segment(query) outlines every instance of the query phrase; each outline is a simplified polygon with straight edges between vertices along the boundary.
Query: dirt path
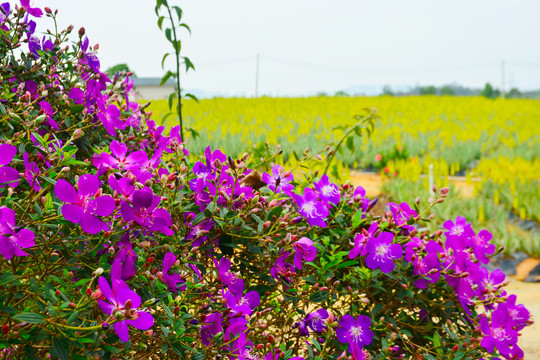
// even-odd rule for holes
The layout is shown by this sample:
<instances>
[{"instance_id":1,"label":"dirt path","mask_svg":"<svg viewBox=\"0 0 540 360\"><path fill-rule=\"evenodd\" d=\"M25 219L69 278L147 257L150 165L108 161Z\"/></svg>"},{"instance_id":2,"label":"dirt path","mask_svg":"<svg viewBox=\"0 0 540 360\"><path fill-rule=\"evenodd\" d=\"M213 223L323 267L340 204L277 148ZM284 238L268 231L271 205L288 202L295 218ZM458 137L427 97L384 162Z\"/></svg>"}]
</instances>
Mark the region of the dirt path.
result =
<instances>
[{"instance_id":1,"label":"dirt path","mask_svg":"<svg viewBox=\"0 0 540 360\"><path fill-rule=\"evenodd\" d=\"M524 304L529 311L532 319L535 323L521 331L522 334L519 339L519 345L524 351L526 360L536 360L540 359L540 283L529 283L516 280L511 277L510 283L506 288L508 293L517 295L517 304Z\"/></svg>"},{"instance_id":2,"label":"dirt path","mask_svg":"<svg viewBox=\"0 0 540 360\"><path fill-rule=\"evenodd\" d=\"M382 177L378 173L351 171L351 183L355 186L362 186L366 191L368 197L375 197L381 194L383 182ZM466 182L464 177L449 177L449 182L451 187L455 187L458 191L461 198L472 198L474 195L473 185Z\"/></svg>"}]
</instances>

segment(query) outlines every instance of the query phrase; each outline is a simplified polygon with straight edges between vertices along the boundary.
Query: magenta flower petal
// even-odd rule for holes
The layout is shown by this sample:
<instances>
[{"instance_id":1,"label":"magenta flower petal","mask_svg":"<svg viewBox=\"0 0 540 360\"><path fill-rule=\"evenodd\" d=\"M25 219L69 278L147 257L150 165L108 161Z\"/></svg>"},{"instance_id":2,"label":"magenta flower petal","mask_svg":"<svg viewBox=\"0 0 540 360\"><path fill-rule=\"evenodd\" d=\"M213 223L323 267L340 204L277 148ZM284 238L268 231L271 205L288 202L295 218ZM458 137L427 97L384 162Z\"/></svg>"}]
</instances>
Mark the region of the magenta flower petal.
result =
<instances>
[{"instance_id":1,"label":"magenta flower petal","mask_svg":"<svg viewBox=\"0 0 540 360\"><path fill-rule=\"evenodd\" d=\"M127 321L128 320L124 320L113 324L114 329L117 335L122 342L126 342L129 341L129 331Z\"/></svg>"},{"instance_id":2,"label":"magenta flower petal","mask_svg":"<svg viewBox=\"0 0 540 360\"><path fill-rule=\"evenodd\" d=\"M132 301L132 308L136 308L140 306L141 304L141 300L140 296L137 295L136 292L130 289L126 286L122 286L116 293L116 301L117 299L119 305L124 306L127 301L130 300ZM117 280L112 280L115 281L119 281Z\"/></svg>"},{"instance_id":3,"label":"magenta flower petal","mask_svg":"<svg viewBox=\"0 0 540 360\"><path fill-rule=\"evenodd\" d=\"M99 178L96 175L86 174L81 176L78 183L78 191L79 197L92 196L99 190L100 184Z\"/></svg>"},{"instance_id":4,"label":"magenta flower petal","mask_svg":"<svg viewBox=\"0 0 540 360\"><path fill-rule=\"evenodd\" d=\"M71 184L64 180L61 179L56 182L55 189L55 194L61 201L71 203L79 203L79 197L75 189Z\"/></svg>"},{"instance_id":5,"label":"magenta flower petal","mask_svg":"<svg viewBox=\"0 0 540 360\"><path fill-rule=\"evenodd\" d=\"M19 177L19 173L17 170L7 166L2 166L4 167L0 167L0 187L6 187L6 186L14 188L18 186L20 182Z\"/></svg>"},{"instance_id":6,"label":"magenta flower petal","mask_svg":"<svg viewBox=\"0 0 540 360\"><path fill-rule=\"evenodd\" d=\"M8 238L2 235L0 235L0 254L1 254L8 260L10 260L13 256L15 252L15 247Z\"/></svg>"},{"instance_id":7,"label":"magenta flower petal","mask_svg":"<svg viewBox=\"0 0 540 360\"><path fill-rule=\"evenodd\" d=\"M14 243L23 248L28 248L34 246L35 242L35 240L34 242L35 237L34 233L30 230L26 229L21 229L18 233L11 236L11 239Z\"/></svg>"},{"instance_id":8,"label":"magenta flower petal","mask_svg":"<svg viewBox=\"0 0 540 360\"><path fill-rule=\"evenodd\" d=\"M101 291L105 298L109 299L109 300L114 298L114 296L111 288L108 282L105 278L101 276L98 280L98 284Z\"/></svg>"},{"instance_id":9,"label":"magenta flower petal","mask_svg":"<svg viewBox=\"0 0 540 360\"><path fill-rule=\"evenodd\" d=\"M82 230L88 233L92 234L96 234L103 230L104 231L109 230L109 226L100 220L98 217L87 212L86 212L81 215L80 223Z\"/></svg>"},{"instance_id":10,"label":"magenta flower petal","mask_svg":"<svg viewBox=\"0 0 540 360\"><path fill-rule=\"evenodd\" d=\"M82 214L83 214L83 208L78 205L64 204L61 209L62 214L66 220L71 222L77 224L80 222Z\"/></svg>"},{"instance_id":11,"label":"magenta flower petal","mask_svg":"<svg viewBox=\"0 0 540 360\"><path fill-rule=\"evenodd\" d=\"M0 166L3 165L7 165L11 162L17 151L17 149L15 146L8 144L1 144L0 147Z\"/></svg>"},{"instance_id":12,"label":"magenta flower petal","mask_svg":"<svg viewBox=\"0 0 540 360\"><path fill-rule=\"evenodd\" d=\"M99 216L109 216L114 210L116 206L115 203L114 199L110 196L101 196L95 199L95 201L96 209L94 213Z\"/></svg>"},{"instance_id":13,"label":"magenta flower petal","mask_svg":"<svg viewBox=\"0 0 540 360\"><path fill-rule=\"evenodd\" d=\"M154 320L152 316L148 313L143 311L136 311L140 318L133 320L127 320L127 323L132 326L140 330L146 330L150 329L153 325L154 324Z\"/></svg>"},{"instance_id":14,"label":"magenta flower petal","mask_svg":"<svg viewBox=\"0 0 540 360\"><path fill-rule=\"evenodd\" d=\"M102 300L98 300L98 305L102 311L106 313L107 315L111 315L113 308L114 310L114 305L113 305Z\"/></svg>"}]
</instances>

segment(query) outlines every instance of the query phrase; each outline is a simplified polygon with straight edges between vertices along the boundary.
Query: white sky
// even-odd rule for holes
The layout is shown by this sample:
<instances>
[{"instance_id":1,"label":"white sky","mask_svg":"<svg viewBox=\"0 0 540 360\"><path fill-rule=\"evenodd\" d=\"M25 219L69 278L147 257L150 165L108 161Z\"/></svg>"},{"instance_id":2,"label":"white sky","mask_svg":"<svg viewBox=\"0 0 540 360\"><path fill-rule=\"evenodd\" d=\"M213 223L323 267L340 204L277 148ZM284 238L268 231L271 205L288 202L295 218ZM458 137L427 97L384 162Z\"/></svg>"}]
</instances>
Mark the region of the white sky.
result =
<instances>
[{"instance_id":1,"label":"white sky","mask_svg":"<svg viewBox=\"0 0 540 360\"><path fill-rule=\"evenodd\" d=\"M184 9L184 21L191 27L192 35L182 30L183 54L191 59L198 71L183 75L182 87L222 93L228 95L254 95L256 55L260 54L259 94L284 95L305 95L323 91L330 92L368 85L439 85L450 83L481 87L488 81L498 87L501 83L501 62L505 60L506 88L514 86L524 89L540 89L540 0L374 0L370 1L354 0L190 0L180 1L170 0ZM59 9L59 23L64 26L74 24L76 30L84 24L91 43L100 43L99 56L103 69L118 63L126 63L141 77L163 75L160 65L162 55L172 48L158 29L153 0L36 0L34 4ZM172 55L167 61L169 69L173 67Z\"/></svg>"}]
</instances>

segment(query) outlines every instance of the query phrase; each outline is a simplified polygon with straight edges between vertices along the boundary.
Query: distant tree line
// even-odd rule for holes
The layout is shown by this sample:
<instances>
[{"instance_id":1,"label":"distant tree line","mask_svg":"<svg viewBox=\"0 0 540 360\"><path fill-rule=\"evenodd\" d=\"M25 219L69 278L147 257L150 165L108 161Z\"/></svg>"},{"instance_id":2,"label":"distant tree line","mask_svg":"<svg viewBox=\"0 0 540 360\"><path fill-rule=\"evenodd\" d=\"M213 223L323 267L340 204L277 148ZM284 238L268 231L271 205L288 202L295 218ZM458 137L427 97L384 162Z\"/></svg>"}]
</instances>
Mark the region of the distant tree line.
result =
<instances>
[{"instance_id":1,"label":"distant tree line","mask_svg":"<svg viewBox=\"0 0 540 360\"><path fill-rule=\"evenodd\" d=\"M384 86L381 95L397 96L420 95L455 96L483 96L487 98L493 99L501 97L501 93L499 89L493 87L490 83L486 83L483 89L470 88L455 84L445 85L438 87L432 85L426 86L417 86L406 91L396 91L395 93L389 85ZM525 98L540 99L540 90L528 91L523 92L516 88L513 88L506 92L504 97L513 99L520 98Z\"/></svg>"}]
</instances>

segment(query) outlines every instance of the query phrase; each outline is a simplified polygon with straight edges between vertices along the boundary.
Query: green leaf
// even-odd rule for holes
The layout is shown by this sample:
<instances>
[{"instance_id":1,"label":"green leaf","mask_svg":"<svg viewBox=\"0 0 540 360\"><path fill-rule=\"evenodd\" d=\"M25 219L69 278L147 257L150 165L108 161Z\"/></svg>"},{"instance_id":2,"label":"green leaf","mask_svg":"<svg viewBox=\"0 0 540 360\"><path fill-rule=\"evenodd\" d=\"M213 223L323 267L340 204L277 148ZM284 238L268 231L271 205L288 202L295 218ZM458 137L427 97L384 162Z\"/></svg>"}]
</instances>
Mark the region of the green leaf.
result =
<instances>
[{"instance_id":1,"label":"green leaf","mask_svg":"<svg viewBox=\"0 0 540 360\"><path fill-rule=\"evenodd\" d=\"M3 104L0 103L0 113L4 116L8 115L7 114L7 113L6 109Z\"/></svg>"},{"instance_id":2,"label":"green leaf","mask_svg":"<svg viewBox=\"0 0 540 360\"><path fill-rule=\"evenodd\" d=\"M170 28L167 28L165 31L165 35L168 40L172 43L172 36L171 34L172 32Z\"/></svg>"},{"instance_id":3,"label":"green leaf","mask_svg":"<svg viewBox=\"0 0 540 360\"><path fill-rule=\"evenodd\" d=\"M19 278L19 276L11 274L12 273L5 273L1 275L0 276L0 286L2 286L10 283Z\"/></svg>"},{"instance_id":4,"label":"green leaf","mask_svg":"<svg viewBox=\"0 0 540 360\"><path fill-rule=\"evenodd\" d=\"M190 93L186 93L184 96L188 98L190 98L194 100L198 103L199 103L199 99L194 95Z\"/></svg>"},{"instance_id":5,"label":"green leaf","mask_svg":"<svg viewBox=\"0 0 540 360\"><path fill-rule=\"evenodd\" d=\"M355 151L354 138L351 136L350 135L347 139L346 144L347 147L352 154L354 154Z\"/></svg>"},{"instance_id":6,"label":"green leaf","mask_svg":"<svg viewBox=\"0 0 540 360\"><path fill-rule=\"evenodd\" d=\"M371 315L374 315L378 313L384 306L383 304L379 303L377 303L373 308L371 311Z\"/></svg>"},{"instance_id":7,"label":"green leaf","mask_svg":"<svg viewBox=\"0 0 540 360\"><path fill-rule=\"evenodd\" d=\"M205 358L205 354L201 352L196 352L192 355L191 359L194 360L204 360Z\"/></svg>"},{"instance_id":8,"label":"green leaf","mask_svg":"<svg viewBox=\"0 0 540 360\"><path fill-rule=\"evenodd\" d=\"M172 109L173 102L176 97L176 92L174 92L169 95L168 104L169 106L169 110L173 110Z\"/></svg>"},{"instance_id":9,"label":"green leaf","mask_svg":"<svg viewBox=\"0 0 540 360\"><path fill-rule=\"evenodd\" d=\"M186 72L188 72L190 68L194 70L195 72L195 68L193 64L188 57L183 57L185 64L186 68Z\"/></svg>"},{"instance_id":10,"label":"green leaf","mask_svg":"<svg viewBox=\"0 0 540 360\"><path fill-rule=\"evenodd\" d=\"M28 323L35 324L41 324L45 322L45 316L41 314L27 312L29 313L21 313L14 316L13 317L15 320Z\"/></svg>"},{"instance_id":11,"label":"green leaf","mask_svg":"<svg viewBox=\"0 0 540 360\"><path fill-rule=\"evenodd\" d=\"M357 228L364 219L363 218L363 210L358 210L353 216L352 221L352 225L353 229Z\"/></svg>"},{"instance_id":12,"label":"green leaf","mask_svg":"<svg viewBox=\"0 0 540 360\"><path fill-rule=\"evenodd\" d=\"M165 18L165 16L160 16L157 23L158 23L158 27L159 27L161 31L162 29L162 25Z\"/></svg>"},{"instance_id":13,"label":"green leaf","mask_svg":"<svg viewBox=\"0 0 540 360\"><path fill-rule=\"evenodd\" d=\"M75 104L70 107L70 109L73 114L77 114L83 111L85 107L85 105L83 104Z\"/></svg>"},{"instance_id":14,"label":"green leaf","mask_svg":"<svg viewBox=\"0 0 540 360\"><path fill-rule=\"evenodd\" d=\"M164 63L166 59L170 54L171 53L168 53L164 54L164 55L161 62L162 69L164 70Z\"/></svg>"},{"instance_id":15,"label":"green leaf","mask_svg":"<svg viewBox=\"0 0 540 360\"><path fill-rule=\"evenodd\" d=\"M176 75L173 72L169 71L168 71L167 72L162 78L160 84L160 86L162 86L172 77Z\"/></svg>"},{"instance_id":16,"label":"green leaf","mask_svg":"<svg viewBox=\"0 0 540 360\"><path fill-rule=\"evenodd\" d=\"M191 30L189 26L187 24L183 23L182 24L178 25L187 29L190 35L191 35Z\"/></svg>"},{"instance_id":17,"label":"green leaf","mask_svg":"<svg viewBox=\"0 0 540 360\"><path fill-rule=\"evenodd\" d=\"M170 345L173 350L177 355L181 356L182 359L185 359L186 357L185 353L181 345L182 344L176 343L172 343L174 344L170 344Z\"/></svg>"},{"instance_id":18,"label":"green leaf","mask_svg":"<svg viewBox=\"0 0 540 360\"><path fill-rule=\"evenodd\" d=\"M321 302L325 301L328 297L329 296L329 292L327 291L318 291L318 292L311 295L310 297L310 301L313 302Z\"/></svg>"},{"instance_id":19,"label":"green leaf","mask_svg":"<svg viewBox=\"0 0 540 360\"><path fill-rule=\"evenodd\" d=\"M272 221L274 216L277 218L280 216L283 210L283 207L281 206L277 206L273 208L272 209L269 213L268 211L267 218L265 219Z\"/></svg>"},{"instance_id":20,"label":"green leaf","mask_svg":"<svg viewBox=\"0 0 540 360\"><path fill-rule=\"evenodd\" d=\"M177 6L173 6L172 8L176 11L179 23L181 20L182 16L182 12L181 8Z\"/></svg>"},{"instance_id":21,"label":"green leaf","mask_svg":"<svg viewBox=\"0 0 540 360\"><path fill-rule=\"evenodd\" d=\"M424 357L425 360L437 360L437 358L429 354L425 354Z\"/></svg>"},{"instance_id":22,"label":"green leaf","mask_svg":"<svg viewBox=\"0 0 540 360\"><path fill-rule=\"evenodd\" d=\"M53 346L51 350L51 354L53 357L57 357L62 360L68 360L68 356L69 352L68 350L68 346L65 341L55 337L53 340Z\"/></svg>"},{"instance_id":23,"label":"green leaf","mask_svg":"<svg viewBox=\"0 0 540 360\"><path fill-rule=\"evenodd\" d=\"M169 307L165 304L162 304L163 307L168 317L168 318L173 319L174 317L173 313L172 312Z\"/></svg>"}]
</instances>

